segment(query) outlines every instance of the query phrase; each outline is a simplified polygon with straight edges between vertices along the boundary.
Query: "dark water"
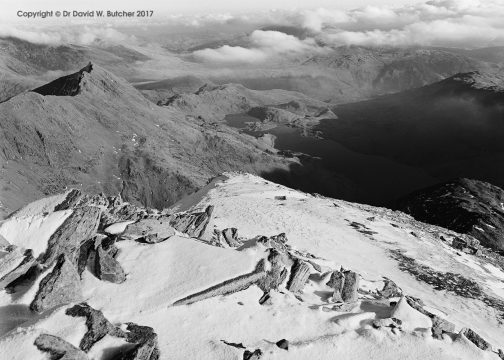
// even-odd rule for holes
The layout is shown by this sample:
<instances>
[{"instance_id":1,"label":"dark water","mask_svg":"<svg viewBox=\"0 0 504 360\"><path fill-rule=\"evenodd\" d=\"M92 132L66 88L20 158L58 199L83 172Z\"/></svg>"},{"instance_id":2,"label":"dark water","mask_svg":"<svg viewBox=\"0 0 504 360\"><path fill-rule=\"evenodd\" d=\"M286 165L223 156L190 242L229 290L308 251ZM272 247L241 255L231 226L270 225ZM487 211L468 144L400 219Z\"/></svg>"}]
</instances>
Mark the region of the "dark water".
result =
<instances>
[{"instance_id":1,"label":"dark water","mask_svg":"<svg viewBox=\"0 0 504 360\"><path fill-rule=\"evenodd\" d=\"M336 141L327 138L319 139L314 137L302 136L299 130L285 125L279 125L273 129L265 131L250 131L244 128L247 122L258 120L247 115L227 115L227 124L233 127L243 129L244 132L257 137L267 133L277 136L275 147L280 150L288 150L305 154L310 156L301 157L301 166L291 166L290 171L277 171L261 174L268 179L307 192L314 192L327 196L376 205L387 205L397 198L419 188L438 182L420 169L404 165L383 157L358 153L347 148ZM326 121L339 121L335 119Z\"/></svg>"}]
</instances>

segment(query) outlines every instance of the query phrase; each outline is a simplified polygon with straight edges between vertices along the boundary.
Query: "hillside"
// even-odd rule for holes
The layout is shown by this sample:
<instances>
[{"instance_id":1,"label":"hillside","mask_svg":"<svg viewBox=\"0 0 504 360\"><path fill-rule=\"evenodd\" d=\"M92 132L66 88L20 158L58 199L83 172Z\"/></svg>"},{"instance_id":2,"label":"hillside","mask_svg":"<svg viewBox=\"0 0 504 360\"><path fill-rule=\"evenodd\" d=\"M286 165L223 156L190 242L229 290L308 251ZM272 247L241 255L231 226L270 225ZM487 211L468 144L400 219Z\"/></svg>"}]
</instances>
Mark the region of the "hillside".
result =
<instances>
[{"instance_id":1,"label":"hillside","mask_svg":"<svg viewBox=\"0 0 504 360\"><path fill-rule=\"evenodd\" d=\"M503 343L504 289L502 283L504 271L495 261L479 253L466 253L452 247L459 241L475 243L472 237L418 222L403 213L304 194L247 174L233 173L216 178L203 189L163 212L135 207L122 202L120 198L89 197L73 191L37 201L20 210L0 224L0 234L4 237L3 258L0 285L7 286L8 292L1 291L0 350L10 359L43 359L48 351L74 359L308 359L358 359L370 357L374 359L499 359L498 352ZM31 266L32 272L21 277Z\"/></svg>"},{"instance_id":2,"label":"hillside","mask_svg":"<svg viewBox=\"0 0 504 360\"><path fill-rule=\"evenodd\" d=\"M128 83L96 65L90 64L91 68L57 80L33 91L20 94L0 104L0 143L2 203L1 213L5 215L24 203L47 194L63 191L68 186L77 187L94 193L121 194L126 200L152 207L163 208L204 185L208 179L223 171L242 169L258 173L266 169L281 168L292 162L273 155L274 149L228 128L192 118L180 111L157 106L149 101Z\"/></svg>"},{"instance_id":3,"label":"hillside","mask_svg":"<svg viewBox=\"0 0 504 360\"><path fill-rule=\"evenodd\" d=\"M479 240L483 246L497 250L504 251L504 190L485 182L469 179L459 179L449 182L422 189L400 200L398 204L398 208L419 220L448 228L461 233L468 234Z\"/></svg>"}]
</instances>

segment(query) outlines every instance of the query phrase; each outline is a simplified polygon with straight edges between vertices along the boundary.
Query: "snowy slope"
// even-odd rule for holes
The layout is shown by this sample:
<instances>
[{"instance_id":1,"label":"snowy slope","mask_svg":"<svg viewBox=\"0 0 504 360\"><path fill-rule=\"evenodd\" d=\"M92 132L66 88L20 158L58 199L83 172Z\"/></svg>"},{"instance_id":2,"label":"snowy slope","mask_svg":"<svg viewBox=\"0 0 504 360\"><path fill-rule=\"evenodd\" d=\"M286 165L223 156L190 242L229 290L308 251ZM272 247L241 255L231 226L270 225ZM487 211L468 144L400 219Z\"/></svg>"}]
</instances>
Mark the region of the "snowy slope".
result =
<instances>
[{"instance_id":1,"label":"snowy slope","mask_svg":"<svg viewBox=\"0 0 504 360\"><path fill-rule=\"evenodd\" d=\"M209 204L215 207L203 237L199 239L176 235L156 244L127 241L117 241L118 254L116 258L126 273L126 281L119 284L101 281L88 271L84 271L82 280L83 300L113 323L133 322L152 327L157 334L161 359L243 359L244 348L261 350L265 359L498 359L496 352L479 350L470 340L454 333L468 326L493 345L495 351L504 345L503 307L504 299L504 270L482 257L463 253L449 246L449 240L458 234L418 222L402 213L301 193L248 174L229 173L216 179L205 188L175 205L172 210L183 211L205 210ZM32 344L41 332L56 335L77 347L86 329L83 318L75 318L65 315L66 305L38 315L27 310L39 283L33 283L30 288L12 293L0 291L0 351L6 359L45 359L44 354ZM301 293L287 291L284 284L276 291L271 291L271 304L258 304L263 292L255 285L229 295L213 297L187 305L173 304L181 299L253 271L260 260L268 256L268 248L256 240L257 235L271 236L286 232L291 253L311 263L309 278ZM391 279L408 295L422 299L429 311L456 324L455 332L437 340L430 335L431 319L410 307L404 298L392 298L396 305L372 295L384 285L384 277ZM345 308L333 308L332 289L327 284L329 272L342 266L360 274L359 300ZM125 346L125 340L107 335L93 346L87 355L91 359L110 359ZM236 227L242 245L236 248L215 246L213 231ZM402 321L402 330L372 327L373 320L394 317ZM14 215L10 220L24 227L31 217ZM46 214L47 228L58 223L59 218L48 218L62 212ZM289 340L288 352L274 344L281 339ZM478 292L465 285L478 286ZM8 242L14 238L6 232Z\"/></svg>"}]
</instances>

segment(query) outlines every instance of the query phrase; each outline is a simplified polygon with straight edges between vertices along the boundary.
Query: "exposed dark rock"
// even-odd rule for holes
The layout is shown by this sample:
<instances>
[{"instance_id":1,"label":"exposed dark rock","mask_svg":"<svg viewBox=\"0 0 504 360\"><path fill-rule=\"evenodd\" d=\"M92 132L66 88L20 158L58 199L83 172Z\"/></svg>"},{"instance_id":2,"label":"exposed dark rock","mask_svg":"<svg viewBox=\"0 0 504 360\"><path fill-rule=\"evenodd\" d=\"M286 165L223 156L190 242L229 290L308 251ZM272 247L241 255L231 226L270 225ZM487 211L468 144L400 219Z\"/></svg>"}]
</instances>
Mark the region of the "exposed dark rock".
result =
<instances>
[{"instance_id":1,"label":"exposed dark rock","mask_svg":"<svg viewBox=\"0 0 504 360\"><path fill-rule=\"evenodd\" d=\"M126 340L131 343L137 344L135 347L114 357L112 360L157 360L160 358L160 354L157 341L157 335L151 327L138 325L133 323L128 323L127 326Z\"/></svg>"},{"instance_id":2,"label":"exposed dark rock","mask_svg":"<svg viewBox=\"0 0 504 360\"><path fill-rule=\"evenodd\" d=\"M285 268L286 260L286 255L281 253L275 249L270 249L270 253L267 260L271 263L271 269L266 272L265 276L261 277L257 282L258 287L265 293L268 293L272 290L277 290L280 285L284 282L287 277L287 269Z\"/></svg>"},{"instance_id":3,"label":"exposed dark rock","mask_svg":"<svg viewBox=\"0 0 504 360\"><path fill-rule=\"evenodd\" d=\"M40 260L43 265L50 265L57 257L64 253L70 260L77 263L78 251L83 242L92 237L95 233L98 227L101 212L100 208L92 206L77 208L54 233L49 239L46 253L40 256Z\"/></svg>"},{"instance_id":4,"label":"exposed dark rock","mask_svg":"<svg viewBox=\"0 0 504 360\"><path fill-rule=\"evenodd\" d=\"M483 350L491 350L492 348L490 344L470 328L464 328L459 332L459 336L464 336L473 343L479 348Z\"/></svg>"},{"instance_id":5,"label":"exposed dark rock","mask_svg":"<svg viewBox=\"0 0 504 360\"><path fill-rule=\"evenodd\" d=\"M169 218L165 217L163 217L156 219L143 219L131 224L127 225L124 232L120 235L122 240L136 240L152 244L164 241L170 237L175 235L175 230L170 224Z\"/></svg>"},{"instance_id":6,"label":"exposed dark rock","mask_svg":"<svg viewBox=\"0 0 504 360\"><path fill-rule=\"evenodd\" d=\"M502 207L504 200L504 190L498 187L485 182L468 179L459 179L442 184L437 185L415 192L401 200L399 204L400 209L413 216L418 220L444 227L463 234L471 235L480 241L484 246L499 250L504 250L504 211Z\"/></svg>"},{"instance_id":7,"label":"exposed dark rock","mask_svg":"<svg viewBox=\"0 0 504 360\"><path fill-rule=\"evenodd\" d=\"M83 351L88 352L94 344L103 338L107 334L118 337L126 337L125 333L119 328L115 326L106 319L101 311L93 309L86 303L81 303L70 308L66 309L66 314L73 317L85 317L86 321L87 331L81 341L79 346Z\"/></svg>"},{"instance_id":8,"label":"exposed dark rock","mask_svg":"<svg viewBox=\"0 0 504 360\"><path fill-rule=\"evenodd\" d=\"M288 198L285 196L275 196L274 199L277 200L285 200Z\"/></svg>"},{"instance_id":9,"label":"exposed dark rock","mask_svg":"<svg viewBox=\"0 0 504 360\"><path fill-rule=\"evenodd\" d=\"M204 212L186 213L176 214L171 217L170 223L174 228L181 232L185 233L190 236L198 238L202 236L210 220L214 207L211 205L209 205Z\"/></svg>"},{"instance_id":10,"label":"exposed dark rock","mask_svg":"<svg viewBox=\"0 0 504 360\"><path fill-rule=\"evenodd\" d=\"M272 303L271 299L271 295L268 293L264 293L259 300L259 304L262 305L271 305Z\"/></svg>"},{"instance_id":11,"label":"exposed dark rock","mask_svg":"<svg viewBox=\"0 0 504 360\"><path fill-rule=\"evenodd\" d=\"M395 318L387 318L383 319L379 319L375 320L372 322L372 326L377 329L383 327L396 328L400 328L402 324L402 320Z\"/></svg>"},{"instance_id":12,"label":"exposed dark rock","mask_svg":"<svg viewBox=\"0 0 504 360\"><path fill-rule=\"evenodd\" d=\"M80 279L76 266L62 253L58 258L53 270L43 278L39 285L38 291L30 305L30 309L37 312L42 312L57 306L80 300L82 297Z\"/></svg>"},{"instance_id":13,"label":"exposed dark rock","mask_svg":"<svg viewBox=\"0 0 504 360\"><path fill-rule=\"evenodd\" d=\"M333 299L336 301L341 300L346 303L352 303L356 301L358 297L359 279L359 275L353 271L347 270L343 270L341 271L334 271L331 275L331 277L327 284L327 285L335 289L334 290Z\"/></svg>"},{"instance_id":14,"label":"exposed dark rock","mask_svg":"<svg viewBox=\"0 0 504 360\"><path fill-rule=\"evenodd\" d=\"M501 359L503 359L504 360L504 351L502 349L498 349L498 352L497 353L500 358Z\"/></svg>"},{"instance_id":15,"label":"exposed dark rock","mask_svg":"<svg viewBox=\"0 0 504 360\"><path fill-rule=\"evenodd\" d=\"M119 284L126 280L126 275L124 271L119 263L110 253L103 249L102 244L99 244L96 250L95 257L95 274L99 279L110 282Z\"/></svg>"},{"instance_id":16,"label":"exposed dark rock","mask_svg":"<svg viewBox=\"0 0 504 360\"><path fill-rule=\"evenodd\" d=\"M236 343L228 342L224 340L221 340L223 343L229 346L230 346L241 349L245 349L245 346L241 343Z\"/></svg>"},{"instance_id":17,"label":"exposed dark rock","mask_svg":"<svg viewBox=\"0 0 504 360\"><path fill-rule=\"evenodd\" d=\"M300 259L296 259L291 269L290 276L289 280L287 284L287 289L292 292L297 293L302 291L307 281L310 274L310 266L305 262Z\"/></svg>"},{"instance_id":18,"label":"exposed dark rock","mask_svg":"<svg viewBox=\"0 0 504 360\"><path fill-rule=\"evenodd\" d=\"M84 76L84 72L90 73L94 67L90 62L89 64L77 72L57 79L49 83L37 88L31 91L41 94L45 96L49 95L60 96L75 96L80 93L81 87L80 88L81 81Z\"/></svg>"},{"instance_id":19,"label":"exposed dark rock","mask_svg":"<svg viewBox=\"0 0 504 360\"><path fill-rule=\"evenodd\" d=\"M77 189L71 189L66 196L65 200L61 203L55 206L54 211L57 211L66 210L74 207L75 205L79 200L81 196L81 191Z\"/></svg>"},{"instance_id":20,"label":"exposed dark rock","mask_svg":"<svg viewBox=\"0 0 504 360\"><path fill-rule=\"evenodd\" d=\"M109 206L102 214L100 222L100 228L105 228L110 225L116 223L126 221L137 221L145 218L149 216L146 210L129 203L124 203L118 198L112 197L111 199L109 196Z\"/></svg>"},{"instance_id":21,"label":"exposed dark rock","mask_svg":"<svg viewBox=\"0 0 504 360\"><path fill-rule=\"evenodd\" d=\"M276 344L279 348L286 350L288 350L289 346L289 341L285 339L281 339L283 340L279 340Z\"/></svg>"},{"instance_id":22,"label":"exposed dark rock","mask_svg":"<svg viewBox=\"0 0 504 360\"><path fill-rule=\"evenodd\" d=\"M262 279L266 277L265 264L265 260L261 259L256 266L255 270L252 272L223 282L214 286L176 301L173 305L187 305L213 297L217 296L230 294L247 289L254 284L258 284Z\"/></svg>"},{"instance_id":23,"label":"exposed dark rock","mask_svg":"<svg viewBox=\"0 0 504 360\"><path fill-rule=\"evenodd\" d=\"M17 251L17 247L16 250L13 250L6 255L1 259L0 266L0 290L3 289L17 279L25 274L36 264L36 260L33 256L33 251L30 249L26 250L21 254ZM8 271L13 263L19 263L12 270ZM10 264L7 268L8 262ZM9 255L14 254L11 256Z\"/></svg>"},{"instance_id":24,"label":"exposed dark rock","mask_svg":"<svg viewBox=\"0 0 504 360\"><path fill-rule=\"evenodd\" d=\"M238 238L238 232L236 228L227 228L222 231L222 236L223 238L230 247L237 247L241 246L241 242Z\"/></svg>"},{"instance_id":25,"label":"exposed dark rock","mask_svg":"<svg viewBox=\"0 0 504 360\"><path fill-rule=\"evenodd\" d=\"M459 296L474 299L479 299L487 305L495 309L499 312L499 318L504 318L504 303L501 299L487 294L484 290L478 283L459 274L448 272L439 272L425 265L419 263L414 259L409 257L399 250L391 250L390 253L392 257L398 261L399 267L402 271L405 271L413 275L418 281L422 281L433 286L435 290L444 290L454 293Z\"/></svg>"},{"instance_id":26,"label":"exposed dark rock","mask_svg":"<svg viewBox=\"0 0 504 360\"><path fill-rule=\"evenodd\" d=\"M88 358L86 354L82 351L66 341L58 337L52 335L46 334L41 334L35 340L34 344L40 351L47 352L50 356L50 360L87 360Z\"/></svg>"},{"instance_id":27,"label":"exposed dark rock","mask_svg":"<svg viewBox=\"0 0 504 360\"><path fill-rule=\"evenodd\" d=\"M91 273L96 274L95 266L96 260L96 250L97 244L101 243L101 239L105 238L107 236L99 234L94 237L84 242L80 247L79 251L79 255L77 263L78 274L81 276L85 269L87 268Z\"/></svg>"},{"instance_id":28,"label":"exposed dark rock","mask_svg":"<svg viewBox=\"0 0 504 360\"><path fill-rule=\"evenodd\" d=\"M402 290L391 280L387 278L385 278L384 285L383 289L379 291L379 295L383 298L387 299L402 296Z\"/></svg>"},{"instance_id":29,"label":"exposed dark rock","mask_svg":"<svg viewBox=\"0 0 504 360\"><path fill-rule=\"evenodd\" d=\"M269 248L273 248L281 252L287 252L288 250L286 243L287 243L287 239L285 235L285 233L280 233L280 234L269 237L263 236L259 236L257 240L257 243L259 243Z\"/></svg>"},{"instance_id":30,"label":"exposed dark rock","mask_svg":"<svg viewBox=\"0 0 504 360\"><path fill-rule=\"evenodd\" d=\"M344 275L342 271L333 271L328 282L325 284L334 289L333 298L334 301L338 301L342 300L341 296L341 292L343 288L345 279Z\"/></svg>"},{"instance_id":31,"label":"exposed dark rock","mask_svg":"<svg viewBox=\"0 0 504 360\"><path fill-rule=\"evenodd\" d=\"M257 349L252 352L246 349L243 355L243 360L260 360L263 354L261 350L259 349Z\"/></svg>"}]
</instances>

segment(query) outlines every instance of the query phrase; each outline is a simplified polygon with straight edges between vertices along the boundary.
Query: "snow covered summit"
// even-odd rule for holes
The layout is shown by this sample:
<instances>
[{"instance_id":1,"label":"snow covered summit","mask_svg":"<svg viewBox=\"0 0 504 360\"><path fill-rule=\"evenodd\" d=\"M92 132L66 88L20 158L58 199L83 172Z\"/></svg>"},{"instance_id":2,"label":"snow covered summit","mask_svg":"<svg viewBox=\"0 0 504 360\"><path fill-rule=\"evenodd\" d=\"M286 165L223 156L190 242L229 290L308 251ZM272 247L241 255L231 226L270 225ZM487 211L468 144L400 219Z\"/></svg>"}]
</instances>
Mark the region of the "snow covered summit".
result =
<instances>
[{"instance_id":1,"label":"snow covered summit","mask_svg":"<svg viewBox=\"0 0 504 360\"><path fill-rule=\"evenodd\" d=\"M140 208L123 202L120 198L84 195L75 190L30 204L0 223L0 352L9 359L44 359L48 353L70 359L480 359L498 359L503 344L504 272L497 260L478 250L472 237L415 221L403 213L306 194L242 173L229 173L215 179L204 188L164 211Z\"/></svg>"}]
</instances>

